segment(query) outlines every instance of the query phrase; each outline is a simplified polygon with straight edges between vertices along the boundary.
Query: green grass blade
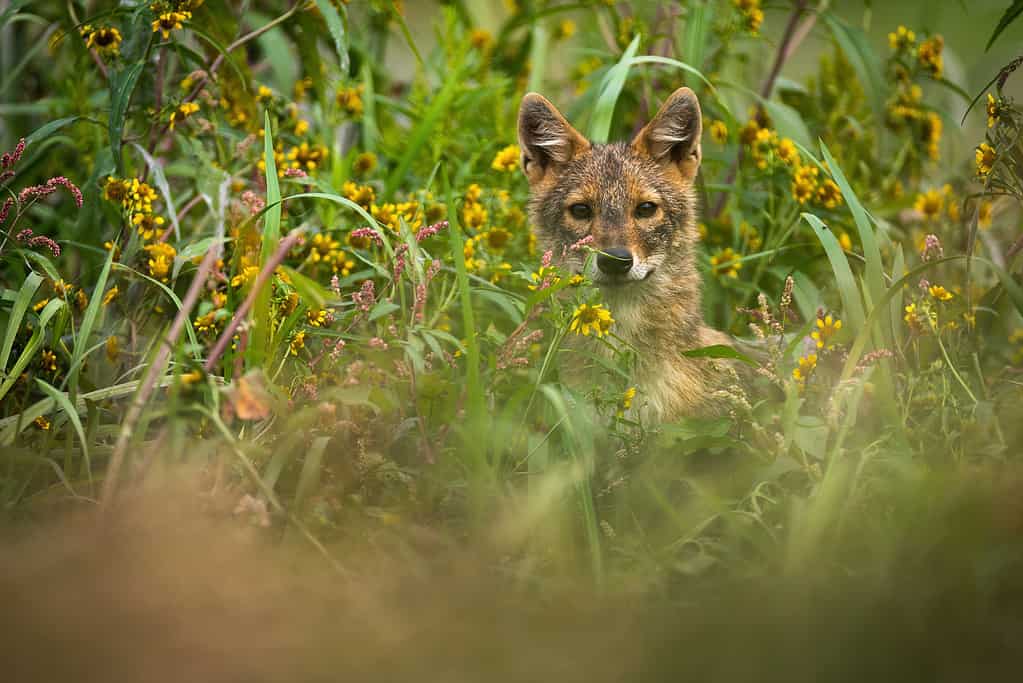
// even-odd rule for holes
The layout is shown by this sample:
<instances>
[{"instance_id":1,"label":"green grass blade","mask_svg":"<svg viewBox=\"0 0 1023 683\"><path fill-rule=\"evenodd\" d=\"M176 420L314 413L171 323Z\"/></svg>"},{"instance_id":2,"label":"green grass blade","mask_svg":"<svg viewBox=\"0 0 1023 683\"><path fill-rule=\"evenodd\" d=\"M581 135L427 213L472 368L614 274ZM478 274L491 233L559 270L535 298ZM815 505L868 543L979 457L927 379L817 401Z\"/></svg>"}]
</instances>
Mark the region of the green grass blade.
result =
<instances>
[{"instance_id":1,"label":"green grass blade","mask_svg":"<svg viewBox=\"0 0 1023 683\"><path fill-rule=\"evenodd\" d=\"M714 17L714 5L706 2L690 3L688 10L684 32L684 42L678 46L678 53L686 58L688 62L698 68L703 64L706 52L707 42L710 36Z\"/></svg>"},{"instance_id":2,"label":"green grass blade","mask_svg":"<svg viewBox=\"0 0 1023 683\"><path fill-rule=\"evenodd\" d=\"M141 278L158 287L172 302L179 311L182 306L182 302L172 289L163 283L134 269L119 263L115 262L112 265L112 269L129 273ZM192 325L185 325L185 331L194 350L194 356L197 360L201 358L200 349L201 347Z\"/></svg>"},{"instance_id":3,"label":"green grass blade","mask_svg":"<svg viewBox=\"0 0 1023 683\"><path fill-rule=\"evenodd\" d=\"M66 414L78 436L82 448L82 452L91 484L92 478L91 474L92 470L89 452L89 444L77 410L73 406L66 393L59 390L43 380L36 378L37 383L42 391L50 397Z\"/></svg>"},{"instance_id":4,"label":"green grass blade","mask_svg":"<svg viewBox=\"0 0 1023 683\"><path fill-rule=\"evenodd\" d=\"M822 17L838 44L857 73L869 100L876 120L883 120L885 89L880 63L870 44L868 37L863 30L847 23L830 11L822 12Z\"/></svg>"},{"instance_id":5,"label":"green grass blade","mask_svg":"<svg viewBox=\"0 0 1023 683\"><path fill-rule=\"evenodd\" d=\"M836 237L816 215L804 212L802 216L810 225L817 235L823 246L832 268L842 301L845 315L854 330L862 330L865 317L861 295L846 257Z\"/></svg>"},{"instance_id":6,"label":"green grass blade","mask_svg":"<svg viewBox=\"0 0 1023 683\"><path fill-rule=\"evenodd\" d=\"M303 504L315 490L319 483L323 466L326 447L330 441L330 437L318 437L313 439L304 456L304 460L295 494L292 508L296 514L301 514Z\"/></svg>"},{"instance_id":7,"label":"green grass blade","mask_svg":"<svg viewBox=\"0 0 1023 683\"><path fill-rule=\"evenodd\" d=\"M110 250L94 288L93 293L82 319L72 354L71 361L72 370L68 374L68 390L73 399L77 391L83 355L97 318L114 256L114 250Z\"/></svg>"},{"instance_id":8,"label":"green grass blade","mask_svg":"<svg viewBox=\"0 0 1023 683\"><path fill-rule=\"evenodd\" d=\"M588 133L588 137L596 143L606 143L609 138L615 108L629 74L634 58L639 46L641 36L637 34L626 49L618 63L608 71L599 88L599 95L591 119Z\"/></svg>"},{"instance_id":9,"label":"green grass blade","mask_svg":"<svg viewBox=\"0 0 1023 683\"><path fill-rule=\"evenodd\" d=\"M536 21L533 25L531 33L531 39L530 58L532 67L528 78L527 92L540 92L543 88L543 82L546 71L547 56L549 52L550 34L543 21Z\"/></svg>"},{"instance_id":10,"label":"green grass blade","mask_svg":"<svg viewBox=\"0 0 1023 683\"><path fill-rule=\"evenodd\" d=\"M54 297L43 309L39 317L39 324L15 363L0 385L0 400L4 397L16 383L19 377L34 357L42 343L48 324L55 314L65 307L65 301Z\"/></svg>"},{"instance_id":11,"label":"green grass blade","mask_svg":"<svg viewBox=\"0 0 1023 683\"><path fill-rule=\"evenodd\" d=\"M274 146L269 112L265 111L264 116L264 154L267 210L263 216L263 225L260 258L260 269L265 266L277 249L280 240L281 220L281 194L274 154ZM272 356L268 352L271 336L271 310L272 288L268 283L257 295L252 312L254 324L246 354L250 367L258 367Z\"/></svg>"},{"instance_id":12,"label":"green grass blade","mask_svg":"<svg viewBox=\"0 0 1023 683\"><path fill-rule=\"evenodd\" d=\"M111 105L108 126L110 146L112 154L118 173L123 173L123 161L121 153L122 137L129 104L133 93L145 64L139 61L111 78Z\"/></svg>"},{"instance_id":13,"label":"green grass blade","mask_svg":"<svg viewBox=\"0 0 1023 683\"><path fill-rule=\"evenodd\" d=\"M5 372L16 335L21 328L21 323L35 293L43 281L43 277L34 272L30 272L21 287L14 302L6 328L2 347L0 347L0 375Z\"/></svg>"},{"instance_id":14,"label":"green grass blade","mask_svg":"<svg viewBox=\"0 0 1023 683\"><path fill-rule=\"evenodd\" d=\"M328 0L315 0L317 6L325 21L339 59L341 73L347 73L349 68L349 55L347 31L341 13L346 12L346 7L342 3L339 8Z\"/></svg>"}]
</instances>

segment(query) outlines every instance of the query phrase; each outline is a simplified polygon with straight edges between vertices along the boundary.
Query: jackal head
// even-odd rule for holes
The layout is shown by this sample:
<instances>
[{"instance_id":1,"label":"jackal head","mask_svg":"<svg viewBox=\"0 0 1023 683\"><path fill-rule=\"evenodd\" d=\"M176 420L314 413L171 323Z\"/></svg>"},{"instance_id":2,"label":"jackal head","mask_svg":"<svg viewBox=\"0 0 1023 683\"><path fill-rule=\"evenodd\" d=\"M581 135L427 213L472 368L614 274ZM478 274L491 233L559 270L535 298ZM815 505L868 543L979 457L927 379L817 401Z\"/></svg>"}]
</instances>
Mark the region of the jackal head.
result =
<instances>
[{"instance_id":1,"label":"jackal head","mask_svg":"<svg viewBox=\"0 0 1023 683\"><path fill-rule=\"evenodd\" d=\"M518 130L522 167L531 187L530 215L540 243L560 258L563 249L589 236L598 254L587 274L611 299L630 299L642 293L644 299L656 292L683 294L688 287L698 307L699 281L694 255L697 242L694 181L701 161L701 110L696 95L688 88L679 88L667 99L653 119L629 143L593 144L577 131L548 100L536 93L526 94L519 109ZM580 273L587 258L585 249L567 253L567 266Z\"/></svg>"}]
</instances>

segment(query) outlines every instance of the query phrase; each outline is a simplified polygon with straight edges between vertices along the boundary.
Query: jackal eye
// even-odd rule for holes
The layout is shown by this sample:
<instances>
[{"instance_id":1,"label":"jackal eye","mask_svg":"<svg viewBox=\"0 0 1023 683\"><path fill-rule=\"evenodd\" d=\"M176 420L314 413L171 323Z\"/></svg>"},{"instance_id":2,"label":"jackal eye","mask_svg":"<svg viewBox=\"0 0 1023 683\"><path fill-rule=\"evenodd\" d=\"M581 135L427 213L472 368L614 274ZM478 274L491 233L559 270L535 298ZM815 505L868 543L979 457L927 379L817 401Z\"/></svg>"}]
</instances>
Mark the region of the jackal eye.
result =
<instances>
[{"instance_id":1,"label":"jackal eye","mask_svg":"<svg viewBox=\"0 0 1023 683\"><path fill-rule=\"evenodd\" d=\"M584 203L577 203L569 206L569 211L573 217L579 220L586 220L592 218L592 210L590 206Z\"/></svg>"},{"instance_id":2,"label":"jackal eye","mask_svg":"<svg viewBox=\"0 0 1023 683\"><path fill-rule=\"evenodd\" d=\"M635 208L635 216L639 218L648 218L654 215L657 209L657 205L652 202L642 202Z\"/></svg>"}]
</instances>

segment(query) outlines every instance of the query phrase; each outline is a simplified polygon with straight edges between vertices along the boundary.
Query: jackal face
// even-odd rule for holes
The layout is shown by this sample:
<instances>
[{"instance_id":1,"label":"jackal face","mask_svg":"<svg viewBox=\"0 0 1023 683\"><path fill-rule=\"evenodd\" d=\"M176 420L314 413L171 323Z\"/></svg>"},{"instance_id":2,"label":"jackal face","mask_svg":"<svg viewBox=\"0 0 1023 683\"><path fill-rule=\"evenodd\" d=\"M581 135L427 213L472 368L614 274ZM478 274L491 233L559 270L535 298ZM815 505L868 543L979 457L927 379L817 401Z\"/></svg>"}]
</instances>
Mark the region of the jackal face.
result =
<instances>
[{"instance_id":1,"label":"jackal face","mask_svg":"<svg viewBox=\"0 0 1023 683\"><path fill-rule=\"evenodd\" d=\"M565 247L591 236L591 246L599 252L586 275L614 299L641 292L676 290L683 284L691 285L697 302L699 282L693 253L698 239L695 227L696 202L693 184L701 159L701 113L697 97L688 87L675 91L631 143L593 144L574 129L550 102L536 93L526 94L519 109L518 132L522 154L521 165L531 187L530 214L541 245L560 257ZM588 253L580 249L566 253L567 266L580 273Z\"/></svg>"}]
</instances>

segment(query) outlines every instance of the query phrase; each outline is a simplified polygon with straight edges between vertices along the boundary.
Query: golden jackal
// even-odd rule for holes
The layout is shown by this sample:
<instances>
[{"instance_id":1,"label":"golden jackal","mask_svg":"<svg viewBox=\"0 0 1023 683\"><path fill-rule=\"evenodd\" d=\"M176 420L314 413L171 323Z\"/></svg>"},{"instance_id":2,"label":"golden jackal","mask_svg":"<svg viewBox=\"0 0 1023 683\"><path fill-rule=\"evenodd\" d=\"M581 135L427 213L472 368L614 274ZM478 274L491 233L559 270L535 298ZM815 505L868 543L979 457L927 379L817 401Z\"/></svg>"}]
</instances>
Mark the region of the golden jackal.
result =
<instances>
[{"instance_id":1,"label":"golden jackal","mask_svg":"<svg viewBox=\"0 0 1023 683\"><path fill-rule=\"evenodd\" d=\"M531 187L530 216L542 246L567 259L564 266L580 273L586 262L586 251L566 248L588 236L598 255L588 277L598 286L616 321L616 333L638 351L635 383L646 396L649 417L669 420L680 416L715 412L715 393L727 371L723 363L680 355L685 350L729 342L726 335L705 326L701 310L700 277L695 261L698 238L696 227L697 201L693 185L701 160L701 111L696 95L688 87L677 89L631 143L594 144L578 133L549 101L537 93L526 94L519 109L518 129L522 167Z\"/></svg>"}]
</instances>

